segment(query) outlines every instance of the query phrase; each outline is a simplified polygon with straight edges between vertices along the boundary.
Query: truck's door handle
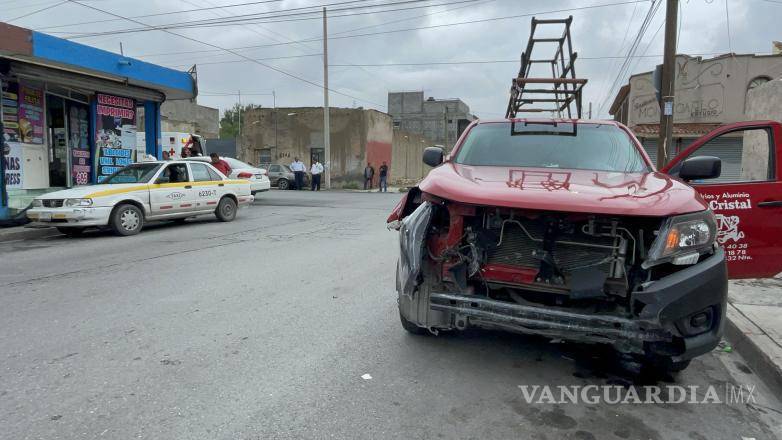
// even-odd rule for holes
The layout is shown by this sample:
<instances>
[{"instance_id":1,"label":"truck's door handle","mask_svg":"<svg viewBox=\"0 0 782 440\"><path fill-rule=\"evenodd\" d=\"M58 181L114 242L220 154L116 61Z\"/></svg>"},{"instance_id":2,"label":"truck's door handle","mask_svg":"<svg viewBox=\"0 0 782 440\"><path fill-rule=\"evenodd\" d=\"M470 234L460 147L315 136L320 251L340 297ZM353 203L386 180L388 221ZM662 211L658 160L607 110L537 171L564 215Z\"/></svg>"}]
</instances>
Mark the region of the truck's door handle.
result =
<instances>
[{"instance_id":1,"label":"truck's door handle","mask_svg":"<svg viewBox=\"0 0 782 440\"><path fill-rule=\"evenodd\" d=\"M221 183L217 185L220 187L224 187L224 185L225 184Z\"/></svg>"},{"instance_id":2,"label":"truck's door handle","mask_svg":"<svg viewBox=\"0 0 782 440\"><path fill-rule=\"evenodd\" d=\"M192 189L192 185L187 185L183 188L188 189Z\"/></svg>"},{"instance_id":3,"label":"truck's door handle","mask_svg":"<svg viewBox=\"0 0 782 440\"><path fill-rule=\"evenodd\" d=\"M758 203L759 208L760 207L782 207L782 201L765 201L767 202L762 202Z\"/></svg>"}]
</instances>

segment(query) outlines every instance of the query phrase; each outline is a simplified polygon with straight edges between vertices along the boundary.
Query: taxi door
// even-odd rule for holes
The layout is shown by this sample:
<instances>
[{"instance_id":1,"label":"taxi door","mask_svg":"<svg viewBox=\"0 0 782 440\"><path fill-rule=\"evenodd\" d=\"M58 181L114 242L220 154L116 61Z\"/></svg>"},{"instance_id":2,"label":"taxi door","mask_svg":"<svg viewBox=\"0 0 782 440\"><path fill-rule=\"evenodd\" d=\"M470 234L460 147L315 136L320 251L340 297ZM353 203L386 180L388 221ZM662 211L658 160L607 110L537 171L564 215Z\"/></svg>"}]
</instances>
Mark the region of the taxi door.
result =
<instances>
[{"instance_id":1,"label":"taxi door","mask_svg":"<svg viewBox=\"0 0 782 440\"><path fill-rule=\"evenodd\" d=\"M195 203L194 188L187 165L184 163L172 163L166 165L154 184L150 185L150 201L151 211L153 216L172 214L193 211L195 207Z\"/></svg>"},{"instance_id":2,"label":"taxi door","mask_svg":"<svg viewBox=\"0 0 782 440\"><path fill-rule=\"evenodd\" d=\"M772 121L758 121L731 124L718 128L696 141L660 171L677 177L683 160L697 156L715 156L721 159L721 176L714 179L689 182L701 195L715 214L717 221L717 241L725 250L728 271L730 279L772 277L782 272L782 162L782 124Z\"/></svg>"},{"instance_id":3,"label":"taxi door","mask_svg":"<svg viewBox=\"0 0 782 440\"><path fill-rule=\"evenodd\" d=\"M215 172L211 170L207 164L194 161L189 162L194 184L194 192L195 210L200 211L215 209L223 193L224 185L222 182L222 177Z\"/></svg>"}]
</instances>

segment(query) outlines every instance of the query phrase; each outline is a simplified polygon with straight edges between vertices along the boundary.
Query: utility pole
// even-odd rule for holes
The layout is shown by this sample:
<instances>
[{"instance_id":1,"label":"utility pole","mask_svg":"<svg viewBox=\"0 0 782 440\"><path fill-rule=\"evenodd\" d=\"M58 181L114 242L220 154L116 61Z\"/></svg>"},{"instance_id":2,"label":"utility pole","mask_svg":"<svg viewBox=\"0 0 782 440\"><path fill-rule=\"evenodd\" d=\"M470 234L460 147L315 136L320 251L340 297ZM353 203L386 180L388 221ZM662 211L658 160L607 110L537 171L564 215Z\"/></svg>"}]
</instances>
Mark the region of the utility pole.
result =
<instances>
[{"instance_id":1,"label":"utility pole","mask_svg":"<svg viewBox=\"0 0 782 440\"><path fill-rule=\"evenodd\" d=\"M666 0L666 14L665 31L664 54L660 94L661 98L660 125L657 152L657 169L661 168L668 163L669 155L673 139L675 83L675 66L678 10L678 0Z\"/></svg>"},{"instance_id":2,"label":"utility pole","mask_svg":"<svg viewBox=\"0 0 782 440\"><path fill-rule=\"evenodd\" d=\"M324 93L324 135L325 175L325 185L326 189L331 189L331 176L330 133L329 106L328 63L327 16L326 7L323 7L323 53Z\"/></svg>"},{"instance_id":3,"label":"utility pole","mask_svg":"<svg viewBox=\"0 0 782 440\"><path fill-rule=\"evenodd\" d=\"M239 89L238 94L238 105L239 103L238 110L238 135L239 141L241 144L241 129L242 119L241 112L242 108L241 99L241 92Z\"/></svg>"},{"instance_id":4,"label":"utility pole","mask_svg":"<svg viewBox=\"0 0 782 440\"><path fill-rule=\"evenodd\" d=\"M275 133L275 140L274 144L275 154L279 153L278 152L278 116L276 106L276 93L273 89L272 93L273 99L273 111L274 115Z\"/></svg>"}]
</instances>

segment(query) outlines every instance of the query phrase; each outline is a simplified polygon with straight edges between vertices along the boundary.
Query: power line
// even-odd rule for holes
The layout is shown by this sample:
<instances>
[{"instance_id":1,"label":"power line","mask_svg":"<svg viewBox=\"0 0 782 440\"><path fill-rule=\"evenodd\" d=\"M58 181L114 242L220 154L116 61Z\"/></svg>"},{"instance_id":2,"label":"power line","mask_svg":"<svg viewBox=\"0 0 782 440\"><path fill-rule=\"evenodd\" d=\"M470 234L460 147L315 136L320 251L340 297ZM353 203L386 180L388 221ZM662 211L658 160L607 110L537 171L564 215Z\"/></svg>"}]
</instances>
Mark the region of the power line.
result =
<instances>
[{"instance_id":1,"label":"power line","mask_svg":"<svg viewBox=\"0 0 782 440\"><path fill-rule=\"evenodd\" d=\"M174 65L169 66L170 68L183 67L188 67L194 64L196 64L200 66L205 65L221 64L236 63L249 62L249 60L240 60L216 61L209 62L193 63ZM286 56L274 57L260 58L256 58L253 60L262 61L274 60L291 59L301 58L308 57L319 57L323 55L320 53L312 53L314 54L309 54Z\"/></svg>"},{"instance_id":2,"label":"power line","mask_svg":"<svg viewBox=\"0 0 782 440\"><path fill-rule=\"evenodd\" d=\"M182 38L193 42L211 47L223 51L231 53L239 57L248 59L257 64L282 74L319 88L323 90L323 86L317 83L290 73L271 65L266 64L249 58L228 48L223 48L212 43L202 41L195 38L184 35L168 30L160 30L162 32ZM129 18L92 6L88 5L76 0L67 0L70 2L81 6L90 9L112 16L130 21L143 26L149 26L142 22ZM340 95L372 104L381 107L387 106L380 104L353 96L333 89L327 89L327 90Z\"/></svg>"},{"instance_id":3,"label":"power line","mask_svg":"<svg viewBox=\"0 0 782 440\"><path fill-rule=\"evenodd\" d=\"M581 7L567 8L506 16L469 20L458 22L406 28L386 31L328 37L329 40L354 38L378 35L383 35L421 30L445 28L449 27L514 19L542 15L585 10L639 3L644 3L648 0L628 0L619 2L600 4ZM281 46L297 43L317 42L323 39L319 37L313 37L311 38L285 43L243 46L231 48L231 50L245 50ZM156 53L136 55L135 58L143 58L157 56L166 56L171 55L216 52L214 50L197 50L193 51L185 51L162 53Z\"/></svg>"},{"instance_id":4,"label":"power line","mask_svg":"<svg viewBox=\"0 0 782 440\"><path fill-rule=\"evenodd\" d=\"M615 88L623 79L628 70L634 56L651 22L656 15L663 0L653 0L645 18L641 25L638 32L625 57L624 61L620 66L620 68L614 80L605 95L598 109L598 115L602 113L602 110L611 98L612 93Z\"/></svg>"},{"instance_id":5,"label":"power line","mask_svg":"<svg viewBox=\"0 0 782 440\"><path fill-rule=\"evenodd\" d=\"M135 19L140 18L145 18L168 15L173 15L194 12L200 12L209 10L227 8L272 3L278 3L285 0L265 0L263 1L258 1L210 7L200 7L195 9L175 11L141 15L130 17ZM42 30L53 29L90 24L103 23L115 21L120 21L123 19L118 19L88 21L75 23L63 24L59 25L42 27L35 30Z\"/></svg>"},{"instance_id":6,"label":"power line","mask_svg":"<svg viewBox=\"0 0 782 440\"><path fill-rule=\"evenodd\" d=\"M6 23L10 23L20 19L28 17L44 11L52 9L68 2L69 1L65 0L55 4L47 6L31 12L25 14L11 19L10 20L6 20Z\"/></svg>"},{"instance_id":7,"label":"power line","mask_svg":"<svg viewBox=\"0 0 782 440\"><path fill-rule=\"evenodd\" d=\"M314 15L320 12L314 9L315 5L282 10L257 13L234 15L227 17L185 21L156 25L152 25L155 30L166 29L233 26L244 23L271 23L295 21L315 20L321 18ZM391 7L403 4L430 2L435 0L404 0L393 2L382 2L378 4L364 4L328 9L335 12L359 10L363 9ZM76 34L66 38L83 38L108 34L148 32L153 29L145 28L127 28L102 32L84 33L78 33L70 31L51 32L55 34ZM359 15L364 15L371 13L394 12L399 10L418 9L423 7L440 6L438 5L425 5L417 7L393 9L372 12L335 15L333 17L339 17ZM368 1L372 0L351 0L320 5L322 7L338 6ZM478 0L460 0L455 3L473 2Z\"/></svg>"}]
</instances>

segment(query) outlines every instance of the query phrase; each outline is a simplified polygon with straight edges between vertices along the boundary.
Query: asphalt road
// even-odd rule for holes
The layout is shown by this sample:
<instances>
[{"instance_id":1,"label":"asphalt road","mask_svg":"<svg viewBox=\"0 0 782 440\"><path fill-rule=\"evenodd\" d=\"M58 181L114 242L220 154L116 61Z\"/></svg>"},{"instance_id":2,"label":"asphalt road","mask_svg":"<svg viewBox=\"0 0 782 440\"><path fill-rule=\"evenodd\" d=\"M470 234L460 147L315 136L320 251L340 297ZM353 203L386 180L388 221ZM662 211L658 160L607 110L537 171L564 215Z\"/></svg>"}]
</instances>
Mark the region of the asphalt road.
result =
<instances>
[{"instance_id":1,"label":"asphalt road","mask_svg":"<svg viewBox=\"0 0 782 440\"><path fill-rule=\"evenodd\" d=\"M208 218L183 225L163 224L150 227L136 237L119 238L98 231L73 240L64 237L0 243L0 439L163 439L378 438L661 439L765 439L782 437L782 407L735 352L715 352L698 359L677 378L635 378L611 366L610 355L593 347L551 343L543 339L485 332L422 337L408 335L399 326L394 289L397 233L386 231L384 221L399 194L268 192L230 224ZM631 380L660 385L713 386L722 394L727 385L754 385L753 403L692 404L526 404L519 385L629 385Z\"/></svg>"}]
</instances>

